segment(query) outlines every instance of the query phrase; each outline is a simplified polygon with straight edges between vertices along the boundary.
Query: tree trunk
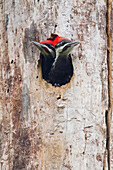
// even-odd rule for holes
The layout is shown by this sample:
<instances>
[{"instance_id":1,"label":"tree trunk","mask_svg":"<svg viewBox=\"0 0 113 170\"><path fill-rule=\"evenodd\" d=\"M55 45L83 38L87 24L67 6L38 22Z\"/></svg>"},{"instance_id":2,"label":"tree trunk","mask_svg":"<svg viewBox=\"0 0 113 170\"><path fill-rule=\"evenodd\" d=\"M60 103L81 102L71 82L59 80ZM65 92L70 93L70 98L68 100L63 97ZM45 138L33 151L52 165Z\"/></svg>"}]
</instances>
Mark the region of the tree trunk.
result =
<instances>
[{"instance_id":1,"label":"tree trunk","mask_svg":"<svg viewBox=\"0 0 113 170\"><path fill-rule=\"evenodd\" d=\"M39 0L26 0L22 1L16 0L1 0L0 3L0 27L1 63L1 78L0 131L0 156L1 170L76 170L97 170L108 169L106 146L106 123L105 114L108 107L108 79L107 56L106 11L107 13L107 6L105 1L96 0L92 1L86 0L87 1L67 0L63 1ZM72 53L72 57L74 70L74 74L70 83L60 87L55 87L43 80L41 76L40 61L40 57L39 50L30 43L34 40L39 41L46 40L52 33L56 33L61 36L66 37L73 41L78 40L81 42L80 46L75 48Z\"/></svg>"}]
</instances>

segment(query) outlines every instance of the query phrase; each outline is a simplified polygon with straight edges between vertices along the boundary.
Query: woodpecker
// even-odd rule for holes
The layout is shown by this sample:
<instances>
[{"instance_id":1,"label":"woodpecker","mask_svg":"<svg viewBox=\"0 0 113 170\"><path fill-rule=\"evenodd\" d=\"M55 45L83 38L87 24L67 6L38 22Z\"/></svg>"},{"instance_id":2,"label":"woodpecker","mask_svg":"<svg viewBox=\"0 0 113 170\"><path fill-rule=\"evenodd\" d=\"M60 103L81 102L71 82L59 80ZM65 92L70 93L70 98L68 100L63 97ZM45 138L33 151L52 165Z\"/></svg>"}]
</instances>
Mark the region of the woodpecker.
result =
<instances>
[{"instance_id":1,"label":"woodpecker","mask_svg":"<svg viewBox=\"0 0 113 170\"><path fill-rule=\"evenodd\" d=\"M70 82L71 79L73 74L73 70L72 59L70 53L75 46L79 44L79 42L78 41L72 42L68 39L64 37L61 37L56 34L51 34L51 38L48 39L39 43L40 42L32 41L32 42L40 51L41 64L42 74L42 78L46 80L49 83L56 87L57 86L61 86L66 84Z\"/></svg>"}]
</instances>

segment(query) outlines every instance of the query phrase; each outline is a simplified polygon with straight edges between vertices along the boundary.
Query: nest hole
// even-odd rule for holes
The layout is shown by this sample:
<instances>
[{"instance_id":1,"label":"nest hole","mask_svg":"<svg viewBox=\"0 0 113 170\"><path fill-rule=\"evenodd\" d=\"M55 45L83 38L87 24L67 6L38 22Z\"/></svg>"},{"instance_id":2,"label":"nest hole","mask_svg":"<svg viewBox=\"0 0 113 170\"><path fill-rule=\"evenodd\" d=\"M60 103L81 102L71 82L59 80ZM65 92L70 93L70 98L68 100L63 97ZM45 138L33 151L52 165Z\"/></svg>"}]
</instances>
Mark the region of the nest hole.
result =
<instances>
[{"instance_id":1,"label":"nest hole","mask_svg":"<svg viewBox=\"0 0 113 170\"><path fill-rule=\"evenodd\" d=\"M13 62L15 61L11 60L11 64L13 64Z\"/></svg>"}]
</instances>

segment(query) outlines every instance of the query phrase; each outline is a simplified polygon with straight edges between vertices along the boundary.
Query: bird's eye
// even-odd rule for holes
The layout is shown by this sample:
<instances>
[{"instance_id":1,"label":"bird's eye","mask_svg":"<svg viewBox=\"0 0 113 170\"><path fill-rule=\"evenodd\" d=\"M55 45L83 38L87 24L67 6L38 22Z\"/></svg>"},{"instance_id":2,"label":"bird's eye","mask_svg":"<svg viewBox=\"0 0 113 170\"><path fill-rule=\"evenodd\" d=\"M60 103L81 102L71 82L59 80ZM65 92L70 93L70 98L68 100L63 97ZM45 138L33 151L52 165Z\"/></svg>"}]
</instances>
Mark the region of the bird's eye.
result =
<instances>
[{"instance_id":1,"label":"bird's eye","mask_svg":"<svg viewBox=\"0 0 113 170\"><path fill-rule=\"evenodd\" d=\"M67 45L63 48L62 52L63 52L70 48L71 46L72 45Z\"/></svg>"},{"instance_id":2,"label":"bird's eye","mask_svg":"<svg viewBox=\"0 0 113 170\"><path fill-rule=\"evenodd\" d=\"M59 48L59 47L63 46L68 43L72 41L69 40L65 40L61 41L55 45L55 48Z\"/></svg>"}]
</instances>

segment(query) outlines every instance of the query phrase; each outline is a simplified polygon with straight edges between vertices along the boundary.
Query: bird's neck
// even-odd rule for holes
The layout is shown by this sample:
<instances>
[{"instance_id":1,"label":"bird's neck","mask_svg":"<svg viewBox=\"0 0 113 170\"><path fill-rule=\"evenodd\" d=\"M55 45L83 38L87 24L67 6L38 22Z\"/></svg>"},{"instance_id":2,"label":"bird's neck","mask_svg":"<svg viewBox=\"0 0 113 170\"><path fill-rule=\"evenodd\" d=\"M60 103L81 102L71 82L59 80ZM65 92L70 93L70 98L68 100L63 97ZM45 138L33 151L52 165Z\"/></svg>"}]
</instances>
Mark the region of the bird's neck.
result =
<instances>
[{"instance_id":1,"label":"bird's neck","mask_svg":"<svg viewBox=\"0 0 113 170\"><path fill-rule=\"evenodd\" d=\"M65 59L65 61L68 57L68 55L64 55L57 52L56 53L55 59L53 63L53 66L54 68L59 58L61 59Z\"/></svg>"}]
</instances>

